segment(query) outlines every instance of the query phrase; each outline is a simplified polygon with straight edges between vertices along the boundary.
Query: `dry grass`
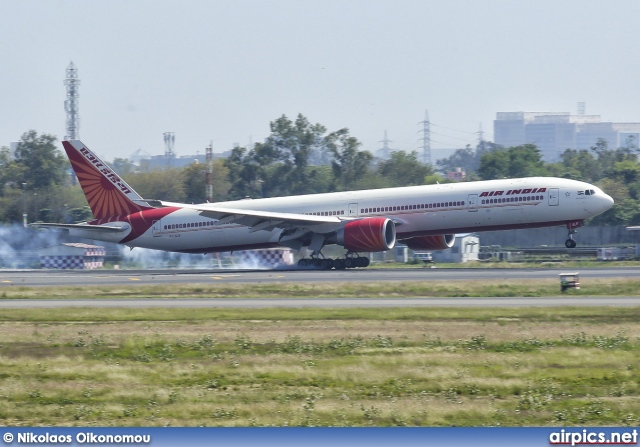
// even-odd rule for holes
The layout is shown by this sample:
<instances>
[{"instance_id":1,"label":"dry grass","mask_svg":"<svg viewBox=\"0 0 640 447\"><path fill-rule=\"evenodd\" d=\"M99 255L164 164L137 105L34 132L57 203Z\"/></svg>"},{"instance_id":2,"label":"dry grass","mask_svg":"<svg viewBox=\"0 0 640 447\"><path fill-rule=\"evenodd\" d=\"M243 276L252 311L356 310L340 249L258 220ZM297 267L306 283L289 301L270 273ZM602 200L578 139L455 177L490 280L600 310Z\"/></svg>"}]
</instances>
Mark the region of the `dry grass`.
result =
<instances>
[{"instance_id":1,"label":"dry grass","mask_svg":"<svg viewBox=\"0 0 640 447\"><path fill-rule=\"evenodd\" d=\"M330 310L238 310L221 315L200 310L146 310L126 311L56 310L28 315L18 310L5 311L0 329L0 419L4 425L204 425L239 426L328 425L638 425L640 410L640 317L640 309L387 309L382 320L378 310L342 310L337 314Z\"/></svg>"}]
</instances>

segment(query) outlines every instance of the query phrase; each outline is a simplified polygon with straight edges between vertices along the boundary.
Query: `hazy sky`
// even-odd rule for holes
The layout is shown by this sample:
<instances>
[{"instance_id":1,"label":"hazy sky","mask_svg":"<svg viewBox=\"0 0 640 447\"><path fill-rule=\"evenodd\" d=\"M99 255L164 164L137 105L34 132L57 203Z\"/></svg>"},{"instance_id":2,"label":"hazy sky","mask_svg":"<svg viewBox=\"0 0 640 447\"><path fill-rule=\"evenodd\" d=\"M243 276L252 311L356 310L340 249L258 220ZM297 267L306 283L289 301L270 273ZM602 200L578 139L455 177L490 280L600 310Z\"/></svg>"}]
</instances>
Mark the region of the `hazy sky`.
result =
<instances>
[{"instance_id":1,"label":"hazy sky","mask_svg":"<svg viewBox=\"0 0 640 447\"><path fill-rule=\"evenodd\" d=\"M175 131L177 155L202 153L212 139L215 153L264 139L269 133L269 122L284 114L293 119L299 113L333 131L346 126L370 151L378 149L386 129L393 149L417 150L425 111L429 110L434 148L473 145L481 122L487 139L492 139L493 120L497 111L532 111L575 112L577 101L585 101L587 114L600 114L604 120L640 122L639 54L640 36L640 1L555 0L409 0L301 0L62 1L0 0L1 33L0 38L0 146L16 140L29 129L65 137L65 70L71 60L78 66L80 80L80 139L105 158L127 157L140 148L154 155L164 153L163 132Z\"/></svg>"}]
</instances>

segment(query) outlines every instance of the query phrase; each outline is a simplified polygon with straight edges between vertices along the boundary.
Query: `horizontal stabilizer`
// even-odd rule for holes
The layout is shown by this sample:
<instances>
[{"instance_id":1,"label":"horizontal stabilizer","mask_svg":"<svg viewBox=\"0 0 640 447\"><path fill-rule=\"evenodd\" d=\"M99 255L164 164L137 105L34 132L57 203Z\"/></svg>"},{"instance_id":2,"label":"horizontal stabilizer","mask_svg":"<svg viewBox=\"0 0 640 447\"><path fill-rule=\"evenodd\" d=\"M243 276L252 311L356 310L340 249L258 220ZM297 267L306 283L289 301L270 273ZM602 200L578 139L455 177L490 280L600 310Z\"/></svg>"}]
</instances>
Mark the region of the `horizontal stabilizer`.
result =
<instances>
[{"instance_id":1,"label":"horizontal stabilizer","mask_svg":"<svg viewBox=\"0 0 640 447\"><path fill-rule=\"evenodd\" d=\"M65 229L84 230L100 232L106 232L110 233L123 232L127 231L129 228L128 224L121 226L96 225L80 224L68 224L46 223L33 223L28 225L31 227L38 228L56 228Z\"/></svg>"}]
</instances>

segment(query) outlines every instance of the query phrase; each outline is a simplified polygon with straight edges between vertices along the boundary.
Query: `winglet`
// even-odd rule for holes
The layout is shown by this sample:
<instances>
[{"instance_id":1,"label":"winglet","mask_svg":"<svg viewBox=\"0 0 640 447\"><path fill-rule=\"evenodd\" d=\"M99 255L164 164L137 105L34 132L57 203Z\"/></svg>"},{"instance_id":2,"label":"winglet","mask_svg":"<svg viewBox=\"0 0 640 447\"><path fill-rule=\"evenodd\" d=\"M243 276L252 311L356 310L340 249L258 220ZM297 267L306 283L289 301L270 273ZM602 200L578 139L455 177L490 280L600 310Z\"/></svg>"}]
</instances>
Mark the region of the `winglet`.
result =
<instances>
[{"instance_id":1,"label":"winglet","mask_svg":"<svg viewBox=\"0 0 640 447\"><path fill-rule=\"evenodd\" d=\"M143 199L107 165L103 162L79 140L62 141L62 143L89 204L95 219L105 219L110 217L126 215L153 208L134 203Z\"/></svg>"}]
</instances>

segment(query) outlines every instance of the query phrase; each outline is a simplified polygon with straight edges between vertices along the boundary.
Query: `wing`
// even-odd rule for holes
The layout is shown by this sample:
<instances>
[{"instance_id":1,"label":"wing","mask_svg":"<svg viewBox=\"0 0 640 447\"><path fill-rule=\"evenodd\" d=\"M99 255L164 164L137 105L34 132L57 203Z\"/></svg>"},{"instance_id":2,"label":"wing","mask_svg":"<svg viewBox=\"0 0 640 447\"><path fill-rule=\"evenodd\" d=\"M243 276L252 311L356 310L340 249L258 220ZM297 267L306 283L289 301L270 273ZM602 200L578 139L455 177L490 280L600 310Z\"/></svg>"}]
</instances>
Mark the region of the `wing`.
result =
<instances>
[{"instance_id":1,"label":"wing","mask_svg":"<svg viewBox=\"0 0 640 447\"><path fill-rule=\"evenodd\" d=\"M321 216L291 213L274 212L227 208L205 204L193 205L160 201L161 206L178 207L199 211L202 216L218 220L216 225L235 224L243 225L251 228L251 232L262 230L270 231L276 228L287 229L294 229L313 228L314 232L328 232L335 231L341 227L343 222L352 219L336 216Z\"/></svg>"}]
</instances>

